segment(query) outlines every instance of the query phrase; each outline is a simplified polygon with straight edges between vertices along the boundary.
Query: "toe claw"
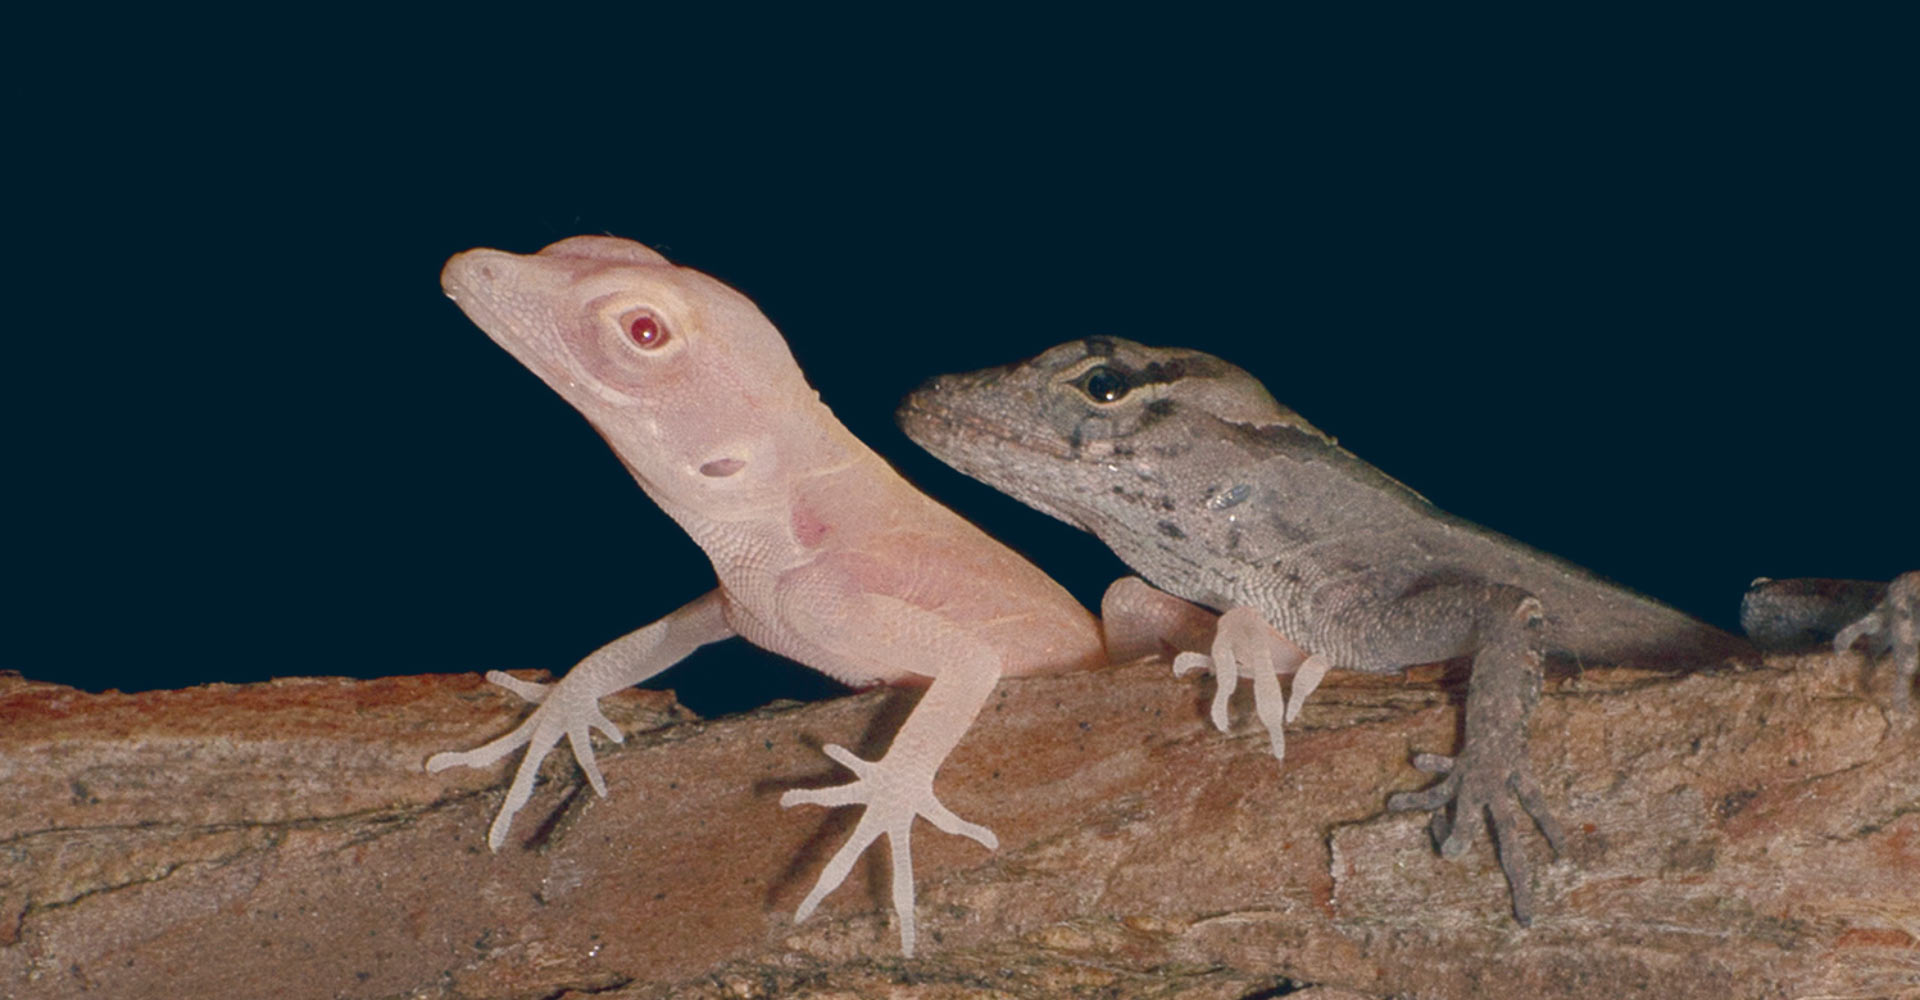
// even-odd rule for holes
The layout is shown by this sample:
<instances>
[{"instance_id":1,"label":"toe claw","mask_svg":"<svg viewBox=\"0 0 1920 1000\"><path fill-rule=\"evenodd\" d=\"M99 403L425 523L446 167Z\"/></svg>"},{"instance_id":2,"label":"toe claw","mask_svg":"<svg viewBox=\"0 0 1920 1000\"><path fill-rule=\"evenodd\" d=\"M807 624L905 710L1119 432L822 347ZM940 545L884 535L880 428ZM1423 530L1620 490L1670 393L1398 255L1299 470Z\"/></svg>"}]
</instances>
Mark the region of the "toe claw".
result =
<instances>
[{"instance_id":1,"label":"toe claw","mask_svg":"<svg viewBox=\"0 0 1920 1000\"><path fill-rule=\"evenodd\" d=\"M1438 809L1455 798L1459 783L1449 775L1447 779L1429 788L1416 791L1396 793L1388 799L1388 808L1392 811L1425 811Z\"/></svg>"},{"instance_id":2,"label":"toe claw","mask_svg":"<svg viewBox=\"0 0 1920 1000\"><path fill-rule=\"evenodd\" d=\"M526 701L537 704L544 701L553 685L544 683L523 681L502 671L493 670L486 673L486 679L492 684L505 688Z\"/></svg>"},{"instance_id":3,"label":"toe claw","mask_svg":"<svg viewBox=\"0 0 1920 1000\"><path fill-rule=\"evenodd\" d=\"M857 776L864 778L872 774L872 764L860 758L842 746L835 744L826 744L822 749L826 756L846 767Z\"/></svg>"},{"instance_id":4,"label":"toe claw","mask_svg":"<svg viewBox=\"0 0 1920 1000\"><path fill-rule=\"evenodd\" d=\"M1172 671L1175 677L1182 677L1195 671L1208 672L1212 670L1212 659L1205 654L1189 651L1182 652L1175 656L1172 665Z\"/></svg>"},{"instance_id":5,"label":"toe claw","mask_svg":"<svg viewBox=\"0 0 1920 1000\"><path fill-rule=\"evenodd\" d=\"M997 849L998 845L997 837L986 827L963 820L938 801L934 801L928 806L923 807L922 815L937 828L947 833L967 837L976 841L991 850Z\"/></svg>"},{"instance_id":6,"label":"toe claw","mask_svg":"<svg viewBox=\"0 0 1920 1000\"><path fill-rule=\"evenodd\" d=\"M607 784L598 766L597 761L591 747L590 736L585 728L568 733L568 741L578 764L588 780L589 784L598 796L605 797L608 793Z\"/></svg>"}]
</instances>

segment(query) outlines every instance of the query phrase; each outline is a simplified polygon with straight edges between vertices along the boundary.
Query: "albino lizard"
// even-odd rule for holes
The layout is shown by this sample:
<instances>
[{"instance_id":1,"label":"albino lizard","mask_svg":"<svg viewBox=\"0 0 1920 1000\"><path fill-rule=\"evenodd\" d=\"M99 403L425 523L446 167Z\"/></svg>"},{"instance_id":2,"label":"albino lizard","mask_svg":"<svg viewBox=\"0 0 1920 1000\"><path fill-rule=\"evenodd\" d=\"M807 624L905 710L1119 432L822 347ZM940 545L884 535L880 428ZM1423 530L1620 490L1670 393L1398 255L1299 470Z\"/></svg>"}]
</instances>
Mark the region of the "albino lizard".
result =
<instances>
[{"instance_id":1,"label":"albino lizard","mask_svg":"<svg viewBox=\"0 0 1920 1000\"><path fill-rule=\"evenodd\" d=\"M528 748L487 838L496 851L529 796L541 761L564 734L595 792L607 794L590 745L590 729L622 739L597 706L599 697L660 673L703 644L737 635L851 684L931 678L931 684L880 760L868 762L833 744L824 752L857 775L848 785L785 793L780 804L865 805L863 816L797 910L803 921L880 835L889 837L893 898L903 952L913 954L915 931L909 832L915 816L994 849L994 834L949 812L934 795L933 778L1001 677L1103 664L1099 627L1089 613L1041 571L912 487L837 421L807 384L776 328L739 292L631 241L582 235L524 256L483 248L456 255L444 268L442 287L475 323L587 417L646 491L709 554L719 586L663 619L601 647L554 684L530 684L494 671L487 678L539 706L514 731L477 749L433 755L427 769L490 765L523 745Z\"/></svg>"},{"instance_id":2,"label":"albino lizard","mask_svg":"<svg viewBox=\"0 0 1920 1000\"><path fill-rule=\"evenodd\" d=\"M902 404L898 419L909 436L947 463L1073 525L1091 531L1157 588L1224 613L1211 631L1186 616L1174 669L1208 666L1218 678L1212 720L1226 730L1228 699L1241 676L1248 676L1276 758L1284 754L1283 732L1328 667L1384 673L1469 655L1474 659L1459 757L1420 754L1415 765L1446 777L1427 791L1394 795L1389 808L1433 810L1433 835L1444 857L1458 858L1489 824L1519 922L1529 923L1534 908L1516 801L1558 852L1562 835L1526 762L1527 721L1540 692L1544 659L1658 666L1703 664L1751 654L1747 643L1506 537L1451 516L1346 451L1275 399L1249 374L1208 354L1091 337L1062 345L1024 363L931 381ZM1114 585L1102 610L1112 630L1123 606L1152 606L1155 592L1131 577ZM1290 697L1284 699L1276 675L1295 674ZM1891 609L1884 625L1861 628L1900 633ZM1180 622L1180 611L1161 607L1163 621ZM1911 658L1911 607L1904 627Z\"/></svg>"}]
</instances>

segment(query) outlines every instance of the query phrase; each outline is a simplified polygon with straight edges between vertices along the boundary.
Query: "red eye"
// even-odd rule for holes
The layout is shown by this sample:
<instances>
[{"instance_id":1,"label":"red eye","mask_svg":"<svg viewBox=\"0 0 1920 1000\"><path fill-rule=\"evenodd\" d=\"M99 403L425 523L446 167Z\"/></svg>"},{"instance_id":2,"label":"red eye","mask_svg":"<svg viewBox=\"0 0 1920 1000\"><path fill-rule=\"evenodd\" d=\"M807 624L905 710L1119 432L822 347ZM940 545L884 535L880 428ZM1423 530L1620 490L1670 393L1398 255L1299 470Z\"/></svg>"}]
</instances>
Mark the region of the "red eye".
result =
<instances>
[{"instance_id":1,"label":"red eye","mask_svg":"<svg viewBox=\"0 0 1920 1000\"><path fill-rule=\"evenodd\" d=\"M628 327L629 336L636 345L645 350L652 350L663 346L669 339L668 331L653 315L643 313L632 320Z\"/></svg>"}]
</instances>

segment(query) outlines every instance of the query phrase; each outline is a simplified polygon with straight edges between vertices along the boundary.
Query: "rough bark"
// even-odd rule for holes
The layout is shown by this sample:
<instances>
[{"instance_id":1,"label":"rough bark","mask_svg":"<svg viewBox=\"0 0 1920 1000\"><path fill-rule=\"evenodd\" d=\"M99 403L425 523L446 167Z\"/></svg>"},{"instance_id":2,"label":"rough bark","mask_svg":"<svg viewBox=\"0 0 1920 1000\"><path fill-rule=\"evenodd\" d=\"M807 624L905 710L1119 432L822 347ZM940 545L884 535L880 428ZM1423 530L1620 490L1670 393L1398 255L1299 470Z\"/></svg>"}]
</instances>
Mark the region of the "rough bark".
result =
<instances>
[{"instance_id":1,"label":"rough bark","mask_svg":"<svg viewBox=\"0 0 1920 1000\"><path fill-rule=\"evenodd\" d=\"M507 769L424 774L424 757L508 729L522 707L468 674L360 682L321 678L123 696L0 678L0 770L9 803L0 834L0 996L25 998L752 997L1170 997L1367 996L1920 996L1920 726L1885 711L1886 694L1851 656L1771 659L1765 668L1674 677L1601 670L1553 681L1534 719L1533 764L1572 841L1557 864L1532 837L1540 915L1530 930L1513 925L1502 878L1485 844L1455 864L1433 854L1423 817L1384 812L1387 794L1426 785L1408 755L1453 746L1458 692L1433 670L1412 681L1333 677L1313 699L1278 764L1250 719L1226 737L1204 723L1206 688L1153 664L1005 683L938 780L947 804L999 834L997 853L919 825L914 841L923 956L901 960L885 904L884 865L866 861L814 919L794 927L790 913L853 820L851 810L779 809L780 791L843 780L816 746L837 741L874 753L912 698L885 691L708 722L693 720L665 694L633 691L608 700L630 737L601 756L613 796L595 800L562 753L499 855L483 844Z\"/></svg>"}]
</instances>

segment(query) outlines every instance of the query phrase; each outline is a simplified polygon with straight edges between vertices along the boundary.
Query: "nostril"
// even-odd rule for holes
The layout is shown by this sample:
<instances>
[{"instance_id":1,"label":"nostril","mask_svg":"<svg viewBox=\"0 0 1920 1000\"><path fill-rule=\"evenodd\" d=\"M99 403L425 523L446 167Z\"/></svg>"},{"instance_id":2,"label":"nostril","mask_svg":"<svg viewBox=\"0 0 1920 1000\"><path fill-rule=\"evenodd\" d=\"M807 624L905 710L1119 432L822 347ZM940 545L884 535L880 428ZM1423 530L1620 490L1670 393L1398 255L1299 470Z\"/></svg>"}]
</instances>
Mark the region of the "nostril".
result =
<instances>
[{"instance_id":1,"label":"nostril","mask_svg":"<svg viewBox=\"0 0 1920 1000\"><path fill-rule=\"evenodd\" d=\"M699 468L700 474L712 478L724 478L734 475L746 465L746 461L736 458L721 458L704 463Z\"/></svg>"}]
</instances>

